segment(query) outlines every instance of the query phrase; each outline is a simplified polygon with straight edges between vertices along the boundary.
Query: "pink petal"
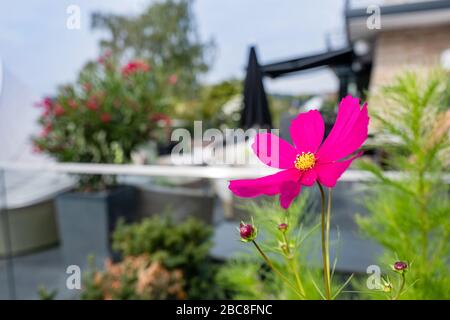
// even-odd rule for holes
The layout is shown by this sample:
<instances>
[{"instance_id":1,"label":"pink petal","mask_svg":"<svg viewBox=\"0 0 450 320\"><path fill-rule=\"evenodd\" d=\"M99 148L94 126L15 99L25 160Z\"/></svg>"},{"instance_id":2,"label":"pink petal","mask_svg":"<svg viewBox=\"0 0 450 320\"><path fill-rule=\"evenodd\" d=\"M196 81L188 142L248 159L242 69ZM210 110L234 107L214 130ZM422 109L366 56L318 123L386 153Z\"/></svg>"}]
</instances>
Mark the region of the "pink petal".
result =
<instances>
[{"instance_id":1,"label":"pink petal","mask_svg":"<svg viewBox=\"0 0 450 320\"><path fill-rule=\"evenodd\" d=\"M324 122L320 113L316 110L312 110L305 113L301 113L291 122L290 131L291 137L298 152L298 153L305 152L310 152L315 153L320 145L323 139L324 133Z\"/></svg>"},{"instance_id":2,"label":"pink petal","mask_svg":"<svg viewBox=\"0 0 450 320\"><path fill-rule=\"evenodd\" d=\"M315 170L314 169L310 169L310 170L304 172L301 177L300 181L302 185L308 186L312 186L315 182L317 178L317 174Z\"/></svg>"},{"instance_id":3,"label":"pink petal","mask_svg":"<svg viewBox=\"0 0 450 320\"><path fill-rule=\"evenodd\" d=\"M323 164L317 164L314 169L317 173L317 178L320 183L325 186L331 188L335 186L337 181L343 173L349 166L353 160L359 157L364 153L361 152L349 159L341 162L334 162Z\"/></svg>"},{"instance_id":4,"label":"pink petal","mask_svg":"<svg viewBox=\"0 0 450 320\"><path fill-rule=\"evenodd\" d=\"M301 173L296 169L287 169L289 170L284 170L272 175L267 176L255 179L234 180L230 181L229 188L235 195L242 197L255 197L261 195L267 195L272 196L280 193L281 187L283 183L291 181L292 182L298 182Z\"/></svg>"},{"instance_id":5,"label":"pink petal","mask_svg":"<svg viewBox=\"0 0 450 320\"><path fill-rule=\"evenodd\" d=\"M369 117L368 116L367 104L365 104L361 110L360 108L359 99L351 97L350 95L341 100L336 121L330 133L320 148L316 155L319 162L323 163L335 161L343 158L355 152L364 142L367 138Z\"/></svg>"},{"instance_id":6,"label":"pink petal","mask_svg":"<svg viewBox=\"0 0 450 320\"><path fill-rule=\"evenodd\" d=\"M301 184L297 182L291 181L287 181L282 184L280 190L280 205L285 209L287 209L300 192L301 188Z\"/></svg>"},{"instance_id":7,"label":"pink petal","mask_svg":"<svg viewBox=\"0 0 450 320\"><path fill-rule=\"evenodd\" d=\"M297 153L293 146L292 146L287 142L285 140L281 139L275 135L268 133L259 134L255 137L255 141L252 145L252 149L261 161L265 164L269 166L282 169L286 169L293 168Z\"/></svg>"}]
</instances>

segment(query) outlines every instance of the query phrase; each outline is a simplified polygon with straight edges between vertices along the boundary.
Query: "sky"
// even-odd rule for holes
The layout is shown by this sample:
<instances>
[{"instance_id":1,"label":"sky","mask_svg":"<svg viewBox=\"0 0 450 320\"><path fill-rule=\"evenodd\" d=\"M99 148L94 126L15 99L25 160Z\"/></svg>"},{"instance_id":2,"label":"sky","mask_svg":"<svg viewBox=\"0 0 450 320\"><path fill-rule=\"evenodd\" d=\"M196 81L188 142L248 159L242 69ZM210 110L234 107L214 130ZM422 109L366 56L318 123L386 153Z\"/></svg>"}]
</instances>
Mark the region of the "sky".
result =
<instances>
[{"instance_id":1,"label":"sky","mask_svg":"<svg viewBox=\"0 0 450 320\"><path fill-rule=\"evenodd\" d=\"M193 8L201 40L215 39L216 47L212 68L202 80L206 83L214 83L228 78L244 76L249 46L256 45L260 64L325 51L327 35L331 35L332 42L339 42L343 35L343 0L196 0ZM4 67L38 96L55 94L56 86L75 80L77 73L86 61L97 58L99 52L98 41L102 33L90 30L90 17L92 12L97 11L128 14L136 14L153 0L15 0L3 2L0 6L0 54ZM330 70L321 70L274 80L265 79L265 84L268 92L293 94L334 91L338 82ZM69 30L66 25L69 15L66 9L71 5L76 5L80 8L81 18L81 29Z\"/></svg>"}]
</instances>

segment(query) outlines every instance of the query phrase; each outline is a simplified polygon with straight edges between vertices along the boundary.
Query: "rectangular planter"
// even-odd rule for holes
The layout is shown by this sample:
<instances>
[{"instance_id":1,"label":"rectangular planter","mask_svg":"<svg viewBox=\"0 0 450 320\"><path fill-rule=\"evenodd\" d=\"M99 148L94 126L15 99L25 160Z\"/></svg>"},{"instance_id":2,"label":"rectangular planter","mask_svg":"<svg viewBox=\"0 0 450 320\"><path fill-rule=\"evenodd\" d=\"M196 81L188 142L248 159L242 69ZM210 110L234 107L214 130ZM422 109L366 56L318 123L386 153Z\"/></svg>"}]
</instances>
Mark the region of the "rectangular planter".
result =
<instances>
[{"instance_id":1,"label":"rectangular planter","mask_svg":"<svg viewBox=\"0 0 450 320\"><path fill-rule=\"evenodd\" d=\"M119 218L121 218L128 222L134 221L136 214L137 192L135 188L130 186L120 186L110 190L92 193L88 193L70 192L59 195L56 199L56 207L63 259L66 265L77 265L81 267L86 267L89 255L93 255L95 263L98 267L103 267L105 258L111 257L115 258L111 248L111 237Z\"/></svg>"},{"instance_id":2,"label":"rectangular planter","mask_svg":"<svg viewBox=\"0 0 450 320\"><path fill-rule=\"evenodd\" d=\"M165 214L170 215L175 222L181 222L190 217L194 217L208 224L213 223L214 196L212 192L209 188L198 188L174 186L142 185L139 188L139 204L138 211L140 217L144 218L149 216Z\"/></svg>"}]
</instances>

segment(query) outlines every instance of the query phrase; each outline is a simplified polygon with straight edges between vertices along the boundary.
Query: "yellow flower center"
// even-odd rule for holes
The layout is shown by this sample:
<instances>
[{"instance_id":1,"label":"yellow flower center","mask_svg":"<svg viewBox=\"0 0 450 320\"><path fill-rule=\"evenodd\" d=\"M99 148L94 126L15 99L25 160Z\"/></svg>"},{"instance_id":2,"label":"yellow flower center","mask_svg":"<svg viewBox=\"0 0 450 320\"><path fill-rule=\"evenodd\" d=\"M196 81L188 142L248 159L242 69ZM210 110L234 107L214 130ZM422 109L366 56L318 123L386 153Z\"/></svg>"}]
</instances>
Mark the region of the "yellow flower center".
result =
<instances>
[{"instance_id":1,"label":"yellow flower center","mask_svg":"<svg viewBox=\"0 0 450 320\"><path fill-rule=\"evenodd\" d=\"M294 163L296 168L299 170L304 171L310 169L315 166L316 159L313 153L309 152L305 153L305 152L300 153L302 154L297 155L296 159Z\"/></svg>"}]
</instances>

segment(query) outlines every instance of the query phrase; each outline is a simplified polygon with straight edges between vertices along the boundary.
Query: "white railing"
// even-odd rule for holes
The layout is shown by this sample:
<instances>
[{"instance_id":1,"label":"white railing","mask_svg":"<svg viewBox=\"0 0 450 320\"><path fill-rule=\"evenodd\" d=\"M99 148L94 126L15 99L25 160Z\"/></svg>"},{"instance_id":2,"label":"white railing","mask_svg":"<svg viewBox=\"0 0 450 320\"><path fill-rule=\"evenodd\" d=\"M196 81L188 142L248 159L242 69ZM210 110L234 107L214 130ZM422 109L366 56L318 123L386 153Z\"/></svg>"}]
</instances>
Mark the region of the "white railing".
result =
<instances>
[{"instance_id":1,"label":"white railing","mask_svg":"<svg viewBox=\"0 0 450 320\"><path fill-rule=\"evenodd\" d=\"M72 163L44 163L46 164L24 163L0 162L0 170L34 171L79 174L119 175L141 176L186 177L192 177L214 179L254 178L278 172L278 169L262 166L238 166L234 167L220 166L164 165L104 164ZM340 181L355 182L366 182L375 180L374 176L369 172L358 170L347 170L340 179ZM404 173L396 171L385 171L386 177L396 180L400 180L405 177ZM444 174L440 176L445 183L450 183L450 174Z\"/></svg>"}]
</instances>

